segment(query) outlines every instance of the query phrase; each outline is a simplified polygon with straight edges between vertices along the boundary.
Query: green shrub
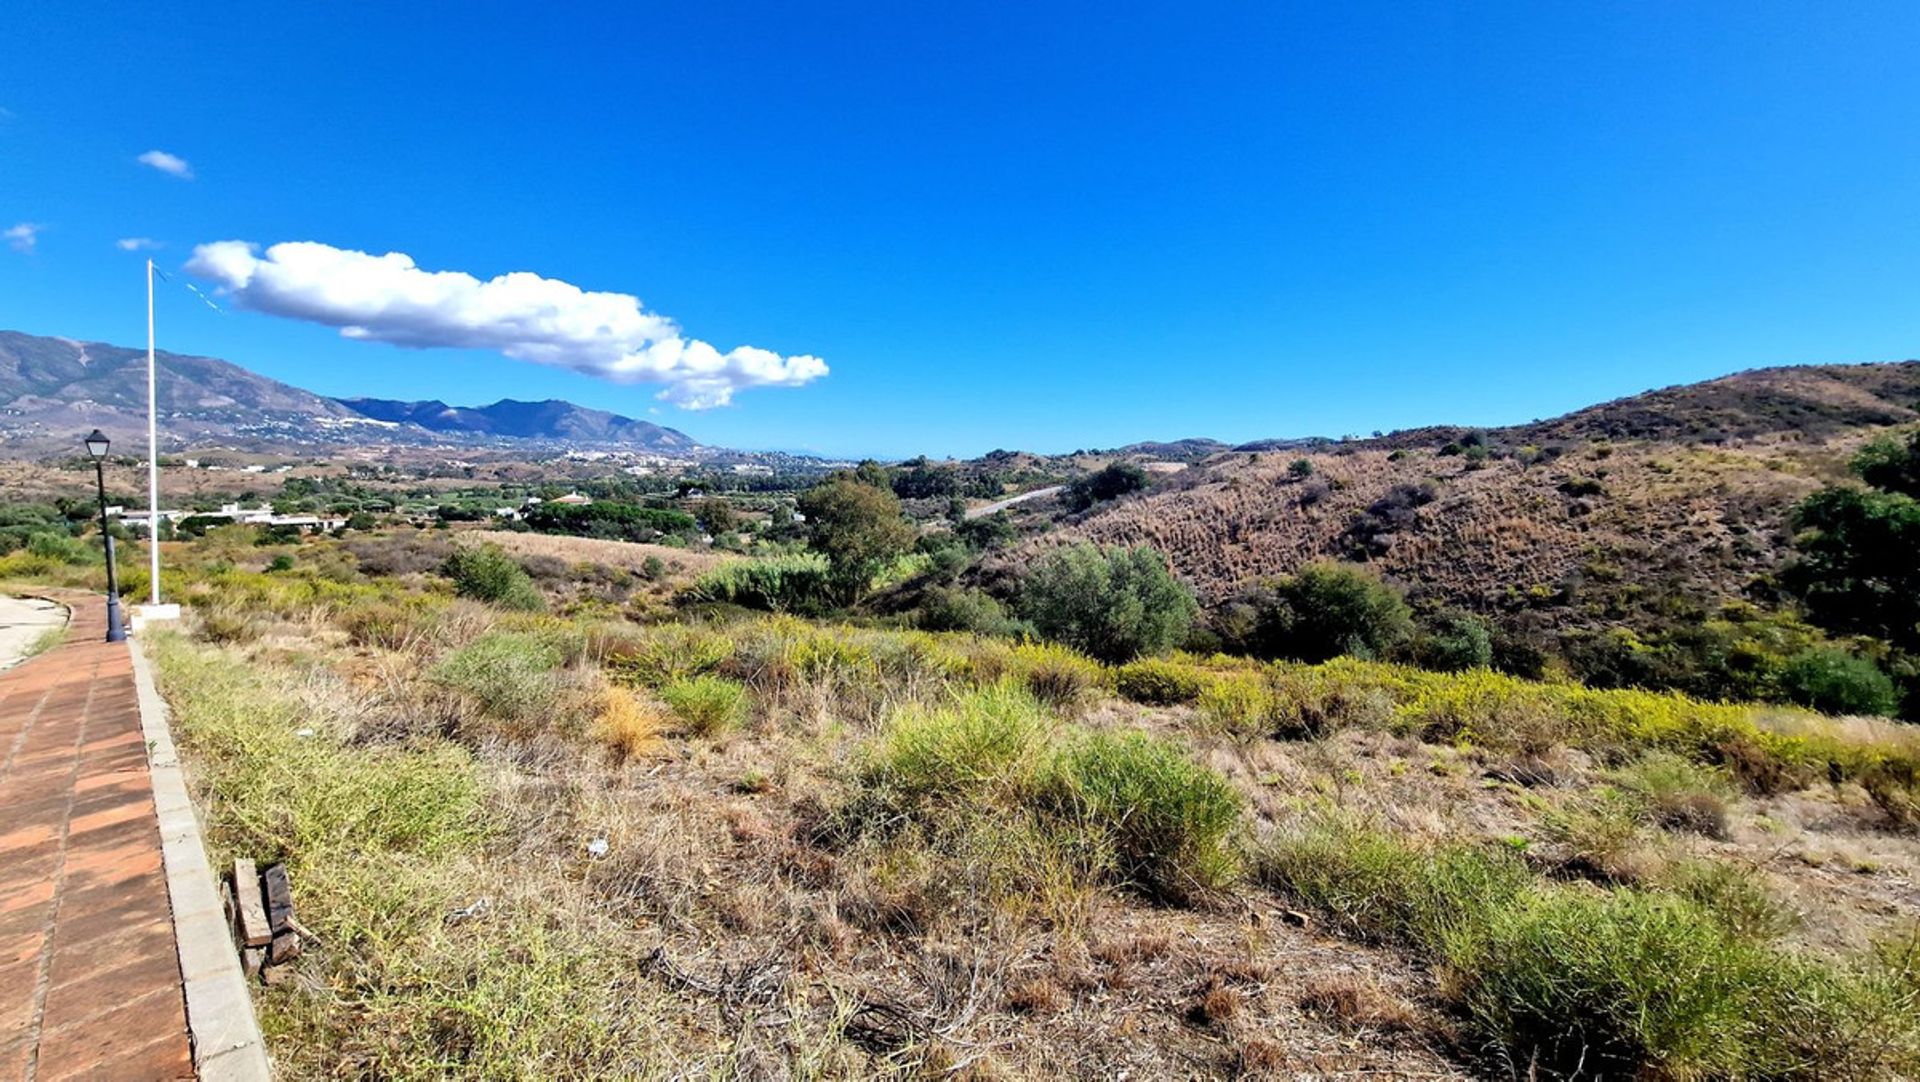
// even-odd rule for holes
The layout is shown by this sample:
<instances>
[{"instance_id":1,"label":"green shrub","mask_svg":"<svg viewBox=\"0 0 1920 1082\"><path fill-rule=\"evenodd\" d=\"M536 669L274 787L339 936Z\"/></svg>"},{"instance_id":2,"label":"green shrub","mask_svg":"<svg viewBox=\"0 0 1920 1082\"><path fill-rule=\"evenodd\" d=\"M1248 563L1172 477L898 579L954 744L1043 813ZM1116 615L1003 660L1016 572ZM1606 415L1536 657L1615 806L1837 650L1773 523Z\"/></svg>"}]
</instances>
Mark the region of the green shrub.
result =
<instances>
[{"instance_id":1,"label":"green shrub","mask_svg":"<svg viewBox=\"0 0 1920 1082\"><path fill-rule=\"evenodd\" d=\"M1658 876L1659 885L1690 900L1715 919L1729 934L1746 941L1769 941L1786 932L1798 922L1798 916L1769 892L1756 869L1727 861L1704 859L1689 859L1675 862Z\"/></svg>"},{"instance_id":2,"label":"green shrub","mask_svg":"<svg viewBox=\"0 0 1920 1082\"><path fill-rule=\"evenodd\" d=\"M1083 511L1097 503L1112 500L1148 487L1150 480L1144 469L1138 465L1130 462L1116 461L1089 475L1076 479L1065 486L1059 499L1072 511Z\"/></svg>"},{"instance_id":3,"label":"green shrub","mask_svg":"<svg viewBox=\"0 0 1920 1082\"><path fill-rule=\"evenodd\" d=\"M697 676L672 680L659 688L659 695L690 732L703 736L711 737L724 734L739 725L745 718L748 704L745 688L738 682L715 676Z\"/></svg>"},{"instance_id":4,"label":"green shrub","mask_svg":"<svg viewBox=\"0 0 1920 1082\"><path fill-rule=\"evenodd\" d=\"M1198 606L1190 590L1173 576L1163 556L1150 547L1099 547L1085 542L1042 556L1022 583L1017 609L1043 637L1063 643L1106 663L1121 663L1140 655L1162 652L1185 640Z\"/></svg>"},{"instance_id":5,"label":"green shrub","mask_svg":"<svg viewBox=\"0 0 1920 1082\"><path fill-rule=\"evenodd\" d=\"M686 601L724 603L766 611L817 614L829 611L834 603L833 585L827 558L813 552L729 562L700 575L682 595Z\"/></svg>"},{"instance_id":6,"label":"green shrub","mask_svg":"<svg viewBox=\"0 0 1920 1082\"><path fill-rule=\"evenodd\" d=\"M452 580L457 594L510 609L536 612L545 607L544 599L523 567L498 547L490 544L456 549L442 565L441 574Z\"/></svg>"},{"instance_id":7,"label":"green shrub","mask_svg":"<svg viewBox=\"0 0 1920 1082\"><path fill-rule=\"evenodd\" d=\"M937 587L928 591L915 616L915 625L922 629L932 631L970 632L977 634L1000 636L1015 634L1019 626L1007 613L999 601L983 591L972 589Z\"/></svg>"},{"instance_id":8,"label":"green shrub","mask_svg":"<svg viewBox=\"0 0 1920 1082\"><path fill-rule=\"evenodd\" d=\"M1257 851L1256 871L1262 882L1296 903L1325 914L1340 930L1361 940L1399 945L1429 955L1443 951L1447 943L1472 937L1530 887L1533 877L1520 858L1506 851L1459 843L1419 848L1386 833L1339 819L1313 819L1273 836Z\"/></svg>"},{"instance_id":9,"label":"green shrub","mask_svg":"<svg viewBox=\"0 0 1920 1082\"><path fill-rule=\"evenodd\" d=\"M1163 659L1143 659L1123 665L1115 672L1115 686L1119 694L1134 702L1162 706L1192 703L1201 697L1204 684L1202 672L1183 662Z\"/></svg>"},{"instance_id":10,"label":"green shrub","mask_svg":"<svg viewBox=\"0 0 1920 1082\"><path fill-rule=\"evenodd\" d=\"M1684 897L1636 890L1590 892L1564 889L1537 893L1501 913L1471 950L1455 952L1464 977L1459 995L1472 1028L1511 1062L1526 1062L1557 1075L1573 1072L1672 1077L1831 1077L1858 1054L1831 1036L1871 1022L1847 1016L1855 990L1845 975L1733 936L1718 920ZM1912 1024L1888 1020L1911 1036Z\"/></svg>"},{"instance_id":11,"label":"green shrub","mask_svg":"<svg viewBox=\"0 0 1920 1082\"><path fill-rule=\"evenodd\" d=\"M1028 792L1054 724L1040 703L1018 685L1004 681L958 696L949 703L935 708L909 707L895 714L860 768L861 784L913 807L934 799L975 803L1004 799L1018 803Z\"/></svg>"},{"instance_id":12,"label":"green shrub","mask_svg":"<svg viewBox=\"0 0 1920 1082\"><path fill-rule=\"evenodd\" d=\"M491 632L448 654L428 672L430 680L469 696L487 715L518 727L537 728L556 719L565 689L561 668L563 656L560 648L551 638L526 632Z\"/></svg>"},{"instance_id":13,"label":"green shrub","mask_svg":"<svg viewBox=\"0 0 1920 1082\"><path fill-rule=\"evenodd\" d=\"M1233 633L1242 651L1263 658L1321 662L1344 654L1369 660L1386 657L1411 637L1414 629L1411 612L1399 592L1386 584L1372 571L1349 565L1312 563L1295 574L1257 588L1237 604L1248 616L1247 625Z\"/></svg>"},{"instance_id":14,"label":"green shrub","mask_svg":"<svg viewBox=\"0 0 1920 1082\"><path fill-rule=\"evenodd\" d=\"M91 554L79 540L67 534L51 532L37 532L28 536L24 550L31 555L49 561L70 564L80 564L88 561Z\"/></svg>"},{"instance_id":15,"label":"green shrub","mask_svg":"<svg viewBox=\"0 0 1920 1082\"><path fill-rule=\"evenodd\" d=\"M1264 845L1257 861L1262 880L1296 902L1319 910L1352 935L1409 948L1444 972L1443 994L1465 1019L1469 1046L1483 1052L1491 1068L1519 1064L1546 1077L1798 1078L1903 1076L1920 1062L1920 1031L1907 964L1850 967L1813 962L1770 945L1764 925L1751 923L1752 897L1733 900L1725 882L1677 893L1555 884L1535 880L1516 856L1466 845L1417 846L1387 834L1337 821L1310 821Z\"/></svg>"},{"instance_id":16,"label":"green shrub","mask_svg":"<svg viewBox=\"0 0 1920 1082\"><path fill-rule=\"evenodd\" d=\"M1789 700L1825 713L1849 715L1855 714L1891 716L1899 706L1899 697L1892 679L1870 660L1835 648L1808 650L1790 659L1777 678Z\"/></svg>"},{"instance_id":17,"label":"green shrub","mask_svg":"<svg viewBox=\"0 0 1920 1082\"><path fill-rule=\"evenodd\" d=\"M1183 748L1136 731L1120 734L1100 731L1085 735L1063 747L1047 774L1043 797L1052 808L1110 845L1119 881L1154 898L1178 902L1231 883L1239 868L1233 838L1241 823L1242 801L1237 791L1221 776L1191 761Z\"/></svg>"},{"instance_id":18,"label":"green shrub","mask_svg":"<svg viewBox=\"0 0 1920 1082\"><path fill-rule=\"evenodd\" d=\"M1493 658L1492 632L1485 620L1471 614L1454 611L1444 611L1429 619L1417 639L1414 653L1419 663L1427 668L1443 671L1459 671L1490 666Z\"/></svg>"}]
</instances>

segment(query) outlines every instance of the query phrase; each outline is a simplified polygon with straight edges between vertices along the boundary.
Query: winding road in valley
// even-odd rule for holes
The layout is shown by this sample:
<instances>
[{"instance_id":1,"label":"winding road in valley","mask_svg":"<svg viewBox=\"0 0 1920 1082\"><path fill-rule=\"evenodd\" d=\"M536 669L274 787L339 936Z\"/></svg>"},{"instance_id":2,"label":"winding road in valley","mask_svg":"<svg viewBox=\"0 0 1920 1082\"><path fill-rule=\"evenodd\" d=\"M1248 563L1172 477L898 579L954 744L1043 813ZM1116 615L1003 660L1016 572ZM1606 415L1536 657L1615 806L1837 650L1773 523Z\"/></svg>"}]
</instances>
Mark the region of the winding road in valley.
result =
<instances>
[{"instance_id":1,"label":"winding road in valley","mask_svg":"<svg viewBox=\"0 0 1920 1082\"><path fill-rule=\"evenodd\" d=\"M1064 486L1056 485L1027 492L967 510L964 516L968 519L974 519L990 515L1028 501L1047 497L1058 493Z\"/></svg>"}]
</instances>

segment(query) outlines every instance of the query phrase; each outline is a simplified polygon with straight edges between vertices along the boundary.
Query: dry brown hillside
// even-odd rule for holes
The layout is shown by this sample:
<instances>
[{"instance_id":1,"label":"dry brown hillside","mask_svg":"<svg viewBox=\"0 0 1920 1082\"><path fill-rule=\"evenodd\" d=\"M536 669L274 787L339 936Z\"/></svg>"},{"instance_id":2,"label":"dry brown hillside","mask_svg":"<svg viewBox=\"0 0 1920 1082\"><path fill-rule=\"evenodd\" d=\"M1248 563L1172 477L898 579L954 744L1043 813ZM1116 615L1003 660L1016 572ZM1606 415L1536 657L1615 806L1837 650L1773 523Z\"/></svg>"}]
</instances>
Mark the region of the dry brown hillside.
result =
<instances>
[{"instance_id":1,"label":"dry brown hillside","mask_svg":"<svg viewBox=\"0 0 1920 1082\"><path fill-rule=\"evenodd\" d=\"M1509 626L1628 623L1634 613L1737 596L1780 563L1788 547L1788 513L1799 498L1843 474L1850 453L1883 427L1920 418L1920 361L1896 364L1762 370L1642 395L1530 425L1479 433L1441 427L1313 451L1220 454L1137 495L1069 519L1016 554L1076 540L1155 545L1207 600L1218 600L1247 582L1292 571L1312 559L1367 560L1420 595L1500 615ZM1303 458L1313 469L1303 477L1293 464Z\"/></svg>"}]
</instances>

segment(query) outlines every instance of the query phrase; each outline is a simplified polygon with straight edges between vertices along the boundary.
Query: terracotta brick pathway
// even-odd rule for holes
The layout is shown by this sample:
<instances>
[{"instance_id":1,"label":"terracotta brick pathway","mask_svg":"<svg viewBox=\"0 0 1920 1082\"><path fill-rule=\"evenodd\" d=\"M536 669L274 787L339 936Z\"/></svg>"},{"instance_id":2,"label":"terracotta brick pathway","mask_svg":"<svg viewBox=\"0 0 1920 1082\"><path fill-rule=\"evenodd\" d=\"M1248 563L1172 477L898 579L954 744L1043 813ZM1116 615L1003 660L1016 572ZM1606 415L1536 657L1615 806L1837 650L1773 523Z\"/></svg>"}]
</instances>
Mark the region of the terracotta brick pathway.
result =
<instances>
[{"instance_id":1,"label":"terracotta brick pathway","mask_svg":"<svg viewBox=\"0 0 1920 1082\"><path fill-rule=\"evenodd\" d=\"M128 645L104 643L104 603L95 597L61 597L75 609L66 643L0 675L0 1079L191 1079L194 1075L168 890Z\"/></svg>"}]
</instances>

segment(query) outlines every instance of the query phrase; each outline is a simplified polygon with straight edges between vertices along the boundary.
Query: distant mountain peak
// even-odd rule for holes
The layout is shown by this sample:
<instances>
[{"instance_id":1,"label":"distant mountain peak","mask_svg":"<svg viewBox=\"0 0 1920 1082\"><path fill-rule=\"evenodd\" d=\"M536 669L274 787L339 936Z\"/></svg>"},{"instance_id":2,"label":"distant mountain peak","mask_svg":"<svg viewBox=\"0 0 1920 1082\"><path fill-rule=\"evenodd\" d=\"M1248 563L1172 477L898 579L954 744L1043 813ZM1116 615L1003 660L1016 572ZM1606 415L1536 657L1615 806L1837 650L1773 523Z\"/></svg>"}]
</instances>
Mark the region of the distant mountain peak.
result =
<instances>
[{"instance_id":1,"label":"distant mountain peak","mask_svg":"<svg viewBox=\"0 0 1920 1082\"><path fill-rule=\"evenodd\" d=\"M681 451L698 446L692 438L675 429L557 399L531 401L503 398L489 405L473 407L454 406L439 400L406 401L362 397L335 399L337 403L371 420L416 425L431 431L450 434L474 434L527 439L607 444L663 451Z\"/></svg>"},{"instance_id":2,"label":"distant mountain peak","mask_svg":"<svg viewBox=\"0 0 1920 1082\"><path fill-rule=\"evenodd\" d=\"M680 430L559 400L524 401L505 398L485 407L463 407L436 400L409 402L367 397L329 398L282 383L221 359L157 351L159 408L166 443L235 438L263 442L352 442L378 424L389 438L431 442L434 437L486 437L597 445L602 448L677 453L701 447ZM144 430L146 406L145 350L0 329L0 431L10 450L40 452L66 445L93 426L115 433Z\"/></svg>"}]
</instances>

